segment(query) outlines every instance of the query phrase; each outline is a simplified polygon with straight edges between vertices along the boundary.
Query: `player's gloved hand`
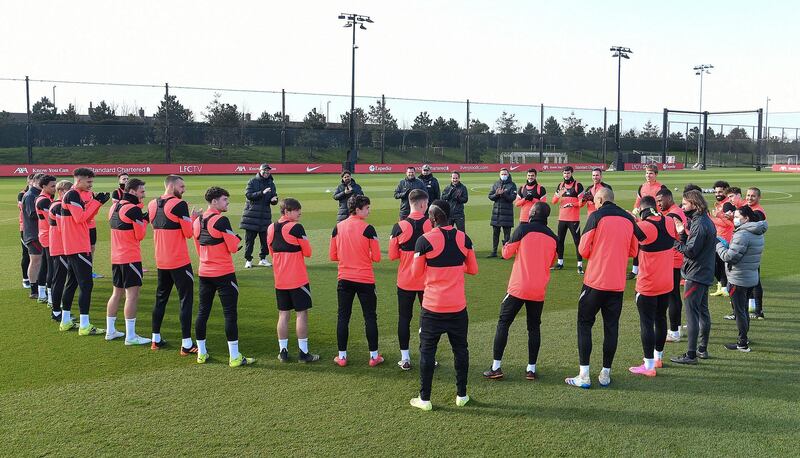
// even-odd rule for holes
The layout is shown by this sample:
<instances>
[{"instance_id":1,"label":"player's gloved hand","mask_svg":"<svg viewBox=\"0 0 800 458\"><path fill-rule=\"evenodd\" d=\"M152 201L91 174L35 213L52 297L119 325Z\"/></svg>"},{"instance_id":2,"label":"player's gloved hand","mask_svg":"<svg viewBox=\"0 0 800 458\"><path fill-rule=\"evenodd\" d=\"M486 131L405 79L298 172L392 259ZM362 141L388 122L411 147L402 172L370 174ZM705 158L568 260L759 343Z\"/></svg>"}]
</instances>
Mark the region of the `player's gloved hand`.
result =
<instances>
[{"instance_id":1,"label":"player's gloved hand","mask_svg":"<svg viewBox=\"0 0 800 458\"><path fill-rule=\"evenodd\" d=\"M94 195L94 199L98 201L102 204L106 203L110 198L110 194L108 193L98 193Z\"/></svg>"}]
</instances>

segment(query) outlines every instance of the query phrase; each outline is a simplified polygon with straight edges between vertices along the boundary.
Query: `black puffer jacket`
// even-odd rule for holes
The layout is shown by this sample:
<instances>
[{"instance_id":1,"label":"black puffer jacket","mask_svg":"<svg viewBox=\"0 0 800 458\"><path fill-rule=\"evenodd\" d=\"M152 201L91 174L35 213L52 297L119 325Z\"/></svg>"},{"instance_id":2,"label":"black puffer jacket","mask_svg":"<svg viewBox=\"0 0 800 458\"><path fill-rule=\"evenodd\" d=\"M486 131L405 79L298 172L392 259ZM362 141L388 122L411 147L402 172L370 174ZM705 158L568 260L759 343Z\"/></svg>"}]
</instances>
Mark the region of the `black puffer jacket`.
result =
<instances>
[{"instance_id":1,"label":"black puffer jacket","mask_svg":"<svg viewBox=\"0 0 800 458\"><path fill-rule=\"evenodd\" d=\"M695 212L690 219L687 229L689 234L681 233L681 240L675 242L675 249L685 256L681 270L682 277L687 280L704 285L711 285L714 281L714 277L716 246L716 228L708 215L700 212Z\"/></svg>"},{"instance_id":2,"label":"black puffer jacket","mask_svg":"<svg viewBox=\"0 0 800 458\"><path fill-rule=\"evenodd\" d=\"M450 205L451 215L451 219L461 218L465 218L464 209L464 204L468 202L468 189L463 184L459 182L458 185L448 185L443 192L441 198L447 201Z\"/></svg>"},{"instance_id":3,"label":"black puffer jacket","mask_svg":"<svg viewBox=\"0 0 800 458\"><path fill-rule=\"evenodd\" d=\"M492 226L505 227L514 227L514 201L516 197L517 187L510 177L508 181L499 180L494 183L489 193L488 198L494 202L490 223ZM496 195L496 191L501 187L503 190L502 194Z\"/></svg>"},{"instance_id":4,"label":"black puffer jacket","mask_svg":"<svg viewBox=\"0 0 800 458\"><path fill-rule=\"evenodd\" d=\"M440 185L437 178L432 175L434 174L425 175L420 173L419 178L425 185L425 190L429 197L429 204L436 200L441 198L441 190Z\"/></svg>"},{"instance_id":5,"label":"black puffer jacket","mask_svg":"<svg viewBox=\"0 0 800 458\"><path fill-rule=\"evenodd\" d=\"M272 220L271 209L270 205L277 205L277 192L272 175L265 178L258 174L249 180L245 192L246 202L239 227L243 230L261 232L266 231ZM263 191L268 188L272 189L265 194Z\"/></svg>"},{"instance_id":6,"label":"black puffer jacket","mask_svg":"<svg viewBox=\"0 0 800 458\"><path fill-rule=\"evenodd\" d=\"M349 217L348 201L351 196L358 195L364 195L361 186L356 183L354 179L351 178L350 185L351 193L346 193L346 185L342 182L337 188L333 195L333 199L337 200L339 204L337 219L337 223Z\"/></svg>"},{"instance_id":7,"label":"black puffer jacket","mask_svg":"<svg viewBox=\"0 0 800 458\"><path fill-rule=\"evenodd\" d=\"M406 218L410 213L410 207L408 197L409 192L414 189L420 189L427 192L426 187L423 181L415 177L410 180L404 177L399 183L394 194L395 199L401 199L399 216L401 220Z\"/></svg>"}]
</instances>

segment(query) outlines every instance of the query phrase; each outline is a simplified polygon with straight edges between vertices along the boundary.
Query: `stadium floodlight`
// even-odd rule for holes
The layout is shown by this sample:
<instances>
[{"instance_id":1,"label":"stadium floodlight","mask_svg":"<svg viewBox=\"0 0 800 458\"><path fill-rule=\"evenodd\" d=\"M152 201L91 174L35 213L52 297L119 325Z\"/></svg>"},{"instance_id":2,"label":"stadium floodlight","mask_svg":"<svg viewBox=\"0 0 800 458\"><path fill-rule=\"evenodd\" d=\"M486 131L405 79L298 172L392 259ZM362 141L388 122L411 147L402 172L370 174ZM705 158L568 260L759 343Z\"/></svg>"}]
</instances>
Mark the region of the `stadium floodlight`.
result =
<instances>
[{"instance_id":1,"label":"stadium floodlight","mask_svg":"<svg viewBox=\"0 0 800 458\"><path fill-rule=\"evenodd\" d=\"M696 163L701 164L701 151L702 139L705 135L705 132L701 132L703 129L702 124L702 113L703 79L703 74L711 74L710 69L714 69L714 66L709 64L701 64L693 67L696 76L700 76L699 110L700 114L698 124L697 149L698 156Z\"/></svg>"},{"instance_id":2,"label":"stadium floodlight","mask_svg":"<svg viewBox=\"0 0 800 458\"><path fill-rule=\"evenodd\" d=\"M618 81L617 114L617 119L615 133L616 154L614 163L616 170L624 170L624 162L622 158L620 140L620 110L621 78L621 58L630 59L629 53L630 54L634 53L630 48L619 46L612 46L609 50L615 53L611 56L618 59Z\"/></svg>"},{"instance_id":3,"label":"stadium floodlight","mask_svg":"<svg viewBox=\"0 0 800 458\"><path fill-rule=\"evenodd\" d=\"M352 27L352 58L351 81L351 104L349 129L350 145L350 151L345 164L345 168L352 171L358 156L356 145L355 116L355 52L358 48L356 45L356 29L367 30L363 23L375 23L369 16L352 13L340 13L338 19L347 21L344 27Z\"/></svg>"}]
</instances>

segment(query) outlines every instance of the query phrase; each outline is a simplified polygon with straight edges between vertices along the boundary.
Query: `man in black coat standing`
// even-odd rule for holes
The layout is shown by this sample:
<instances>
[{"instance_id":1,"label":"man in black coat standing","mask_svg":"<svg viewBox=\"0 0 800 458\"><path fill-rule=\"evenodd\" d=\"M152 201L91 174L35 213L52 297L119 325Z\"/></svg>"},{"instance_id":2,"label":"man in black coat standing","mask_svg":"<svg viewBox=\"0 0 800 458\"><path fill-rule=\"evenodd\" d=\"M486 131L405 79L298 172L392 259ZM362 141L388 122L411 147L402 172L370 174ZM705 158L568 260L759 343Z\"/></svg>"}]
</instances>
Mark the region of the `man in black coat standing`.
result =
<instances>
[{"instance_id":1,"label":"man in black coat standing","mask_svg":"<svg viewBox=\"0 0 800 458\"><path fill-rule=\"evenodd\" d=\"M337 200L339 204L339 208L337 218L337 223L349 218L348 200L351 196L364 194L360 185L358 185L352 177L352 173L348 170L344 170L341 174L341 182L333 194L333 199Z\"/></svg>"},{"instance_id":2,"label":"man in black coat standing","mask_svg":"<svg viewBox=\"0 0 800 458\"><path fill-rule=\"evenodd\" d=\"M517 188L510 176L510 171L506 168L500 169L500 179L493 184L488 196L489 199L494 202L492 212L490 224L493 229L493 246L492 251L487 257L492 258L497 256L497 252L499 241L499 235L502 227L504 235L503 244L507 243L510 237L511 230L514 224L514 205L513 203L516 198Z\"/></svg>"},{"instance_id":3,"label":"man in black coat standing","mask_svg":"<svg viewBox=\"0 0 800 458\"><path fill-rule=\"evenodd\" d=\"M459 230L465 232L465 219L464 206L468 201L468 189L460 181L460 174L457 170L451 173L451 184L446 187L443 192L441 198L449 203L451 211L450 218L450 224L455 226Z\"/></svg>"},{"instance_id":4,"label":"man in black coat standing","mask_svg":"<svg viewBox=\"0 0 800 458\"><path fill-rule=\"evenodd\" d=\"M419 189L427 192L426 187L423 181L416 177L416 169L412 165L407 168L405 178L400 181L395 191L394 195L395 199L401 200L399 216L400 221L407 218L410 213L410 207L408 199L408 195L412 189Z\"/></svg>"},{"instance_id":5,"label":"man in black coat standing","mask_svg":"<svg viewBox=\"0 0 800 458\"><path fill-rule=\"evenodd\" d=\"M437 178L432 175L432 170L430 164L424 164L422 167L422 172L419 178L425 185L425 190L429 197L429 204L435 200L439 200L441 197L441 190L440 185Z\"/></svg>"},{"instance_id":6,"label":"man in black coat standing","mask_svg":"<svg viewBox=\"0 0 800 458\"><path fill-rule=\"evenodd\" d=\"M252 268L252 256L256 235L260 242L260 260L258 265L267 267L272 266L266 258L267 254L266 233L268 226L272 223L271 205L276 205L278 201L278 194L270 171L272 168L267 164L261 164L258 174L249 180L245 192L246 202L239 227L246 231L244 256L246 260L245 268Z\"/></svg>"}]
</instances>

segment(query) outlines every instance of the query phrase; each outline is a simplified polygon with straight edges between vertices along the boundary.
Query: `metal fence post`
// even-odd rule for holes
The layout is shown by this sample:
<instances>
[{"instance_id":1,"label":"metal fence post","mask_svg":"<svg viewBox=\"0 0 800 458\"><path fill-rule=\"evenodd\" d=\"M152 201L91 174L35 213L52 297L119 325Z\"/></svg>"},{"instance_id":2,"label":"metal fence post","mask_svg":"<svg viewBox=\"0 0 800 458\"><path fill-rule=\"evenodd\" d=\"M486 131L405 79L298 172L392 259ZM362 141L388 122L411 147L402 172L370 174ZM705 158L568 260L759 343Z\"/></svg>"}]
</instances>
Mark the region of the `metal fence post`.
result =
<instances>
[{"instance_id":1,"label":"metal fence post","mask_svg":"<svg viewBox=\"0 0 800 458\"><path fill-rule=\"evenodd\" d=\"M285 91L283 88L281 91L282 97L281 120L281 163L286 163L286 126L285 103Z\"/></svg>"},{"instance_id":2,"label":"metal fence post","mask_svg":"<svg viewBox=\"0 0 800 458\"><path fill-rule=\"evenodd\" d=\"M465 133L466 131L465 140L465 160L464 158L465 163L469 163L470 151L470 101L471 100L467 99L466 104L466 120Z\"/></svg>"},{"instance_id":3,"label":"metal fence post","mask_svg":"<svg viewBox=\"0 0 800 458\"><path fill-rule=\"evenodd\" d=\"M708 113L706 110L703 114L703 123L702 130L703 128L702 145L702 169L707 171L707 153L706 149L707 145L707 140L708 118Z\"/></svg>"},{"instance_id":4,"label":"metal fence post","mask_svg":"<svg viewBox=\"0 0 800 458\"><path fill-rule=\"evenodd\" d=\"M171 141L170 118L170 106L169 91L169 87L168 83L165 83L165 128L166 144L165 159L166 163L171 163Z\"/></svg>"},{"instance_id":5,"label":"metal fence post","mask_svg":"<svg viewBox=\"0 0 800 458\"><path fill-rule=\"evenodd\" d=\"M29 90L29 78L27 75L25 78L26 104L27 110L26 133L27 159L28 164L32 164L33 161L31 130L32 129L31 122L30 93Z\"/></svg>"},{"instance_id":6,"label":"metal fence post","mask_svg":"<svg viewBox=\"0 0 800 458\"><path fill-rule=\"evenodd\" d=\"M669 128L668 123L668 109L664 108L663 112L662 131L662 164L666 164L667 160L666 155L667 157L668 145L668 137L669 139L668 132Z\"/></svg>"},{"instance_id":7,"label":"metal fence post","mask_svg":"<svg viewBox=\"0 0 800 458\"><path fill-rule=\"evenodd\" d=\"M601 146L602 150L602 161L604 165L606 164L607 144L607 109L608 108L604 107L603 126L603 130Z\"/></svg>"},{"instance_id":8,"label":"metal fence post","mask_svg":"<svg viewBox=\"0 0 800 458\"><path fill-rule=\"evenodd\" d=\"M758 119L757 140L756 151L755 153L757 156L754 161L755 169L757 171L761 171L762 156L764 148L764 140L762 135L763 129L763 109L759 108L758 111Z\"/></svg>"},{"instance_id":9,"label":"metal fence post","mask_svg":"<svg viewBox=\"0 0 800 458\"><path fill-rule=\"evenodd\" d=\"M385 97L382 93L381 100L381 110L380 114L381 116L380 120L381 124L381 141L380 160L381 164L384 164L385 152L385 133L386 129L385 122L385 115L386 108L385 101Z\"/></svg>"},{"instance_id":10,"label":"metal fence post","mask_svg":"<svg viewBox=\"0 0 800 458\"><path fill-rule=\"evenodd\" d=\"M543 124L544 126L544 105L540 103L540 126L539 135L540 139L539 144L539 162L540 164L544 162L544 131Z\"/></svg>"}]
</instances>

